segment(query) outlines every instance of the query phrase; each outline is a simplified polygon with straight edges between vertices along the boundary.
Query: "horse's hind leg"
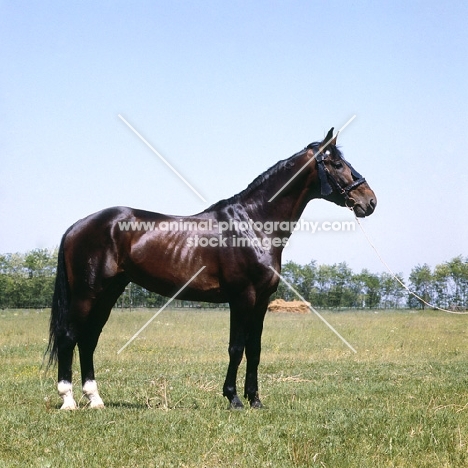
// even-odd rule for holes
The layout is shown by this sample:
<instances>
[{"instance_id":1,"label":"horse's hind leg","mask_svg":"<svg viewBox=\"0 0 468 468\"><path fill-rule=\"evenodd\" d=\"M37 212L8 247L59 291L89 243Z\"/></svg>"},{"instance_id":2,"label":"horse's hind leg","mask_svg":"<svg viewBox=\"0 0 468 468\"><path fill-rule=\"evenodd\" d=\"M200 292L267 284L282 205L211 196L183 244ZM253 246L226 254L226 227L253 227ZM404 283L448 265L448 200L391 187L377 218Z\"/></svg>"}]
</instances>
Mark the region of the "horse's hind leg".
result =
<instances>
[{"instance_id":1,"label":"horse's hind leg","mask_svg":"<svg viewBox=\"0 0 468 468\"><path fill-rule=\"evenodd\" d=\"M82 372L82 385L83 393L88 399L90 404L90 408L104 408L104 403L98 392L97 385L94 373L93 355L97 344L101 330L91 329L84 333L78 344L80 360L80 364Z\"/></svg>"},{"instance_id":2,"label":"horse's hind leg","mask_svg":"<svg viewBox=\"0 0 468 468\"><path fill-rule=\"evenodd\" d=\"M68 319L66 330L60 330L56 339L57 340L58 380L57 388L59 395L63 398L63 403L60 409L72 410L78 407L73 397L72 378L72 366L74 354L74 350L82 333L82 317L88 317L91 309L91 301L87 300L77 300L75 299L70 306L69 321Z\"/></svg>"},{"instance_id":3,"label":"horse's hind leg","mask_svg":"<svg viewBox=\"0 0 468 468\"><path fill-rule=\"evenodd\" d=\"M104 403L98 392L94 369L93 355L96 347L103 327L107 321L110 314L111 310L117 299L123 291L128 283L127 279L119 279L115 278L113 285L102 291L100 295L95 302L87 320L83 325L79 336L78 343L82 381L82 385L83 393L90 402L90 408L104 408Z\"/></svg>"},{"instance_id":4,"label":"horse's hind leg","mask_svg":"<svg viewBox=\"0 0 468 468\"><path fill-rule=\"evenodd\" d=\"M59 395L63 398L63 403L60 409L71 410L76 409L77 405L73 397L72 384L72 365L74 349L76 345L76 340L70 333L57 337L58 353L57 357L58 361L58 382L57 387Z\"/></svg>"},{"instance_id":5,"label":"horse's hind leg","mask_svg":"<svg viewBox=\"0 0 468 468\"><path fill-rule=\"evenodd\" d=\"M103 408L104 404L98 392L94 371L93 355L103 326L109 315L110 309L105 315L104 323L94 318L95 309L93 308L89 318L84 325L79 337L78 344L81 372L83 393L89 401L90 408Z\"/></svg>"}]
</instances>

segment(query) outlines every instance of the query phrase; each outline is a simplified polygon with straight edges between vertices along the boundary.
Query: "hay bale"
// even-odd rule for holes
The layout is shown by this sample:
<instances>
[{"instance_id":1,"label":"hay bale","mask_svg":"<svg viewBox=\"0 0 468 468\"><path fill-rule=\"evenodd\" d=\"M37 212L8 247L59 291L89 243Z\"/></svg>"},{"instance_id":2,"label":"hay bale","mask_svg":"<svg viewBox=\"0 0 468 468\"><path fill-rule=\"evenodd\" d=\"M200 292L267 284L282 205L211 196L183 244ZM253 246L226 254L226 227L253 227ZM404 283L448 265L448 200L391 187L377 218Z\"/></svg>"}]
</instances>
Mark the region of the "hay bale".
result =
<instances>
[{"instance_id":1,"label":"hay bale","mask_svg":"<svg viewBox=\"0 0 468 468\"><path fill-rule=\"evenodd\" d=\"M269 312L280 313L287 313L306 314L310 312L308 306L311 303L305 303L301 301L290 301L288 302L282 299L276 299L269 304L268 309Z\"/></svg>"}]
</instances>

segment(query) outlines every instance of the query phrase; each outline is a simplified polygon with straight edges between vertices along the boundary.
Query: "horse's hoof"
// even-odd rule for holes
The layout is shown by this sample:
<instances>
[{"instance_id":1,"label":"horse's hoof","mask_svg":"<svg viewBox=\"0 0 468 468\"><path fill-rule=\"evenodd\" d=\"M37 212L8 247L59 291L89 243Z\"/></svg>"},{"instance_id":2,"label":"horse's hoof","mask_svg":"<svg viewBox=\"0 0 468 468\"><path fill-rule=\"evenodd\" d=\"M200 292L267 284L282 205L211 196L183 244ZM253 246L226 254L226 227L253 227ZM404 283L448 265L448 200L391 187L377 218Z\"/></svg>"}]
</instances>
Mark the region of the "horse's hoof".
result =
<instances>
[{"instance_id":1,"label":"horse's hoof","mask_svg":"<svg viewBox=\"0 0 468 468\"><path fill-rule=\"evenodd\" d=\"M63 410L75 410L78 408L76 402L74 401L72 402L63 403L60 409Z\"/></svg>"},{"instance_id":2,"label":"horse's hoof","mask_svg":"<svg viewBox=\"0 0 468 468\"><path fill-rule=\"evenodd\" d=\"M229 409L234 410L240 410L244 409L244 406L237 395L236 394L230 402Z\"/></svg>"},{"instance_id":3,"label":"horse's hoof","mask_svg":"<svg viewBox=\"0 0 468 468\"><path fill-rule=\"evenodd\" d=\"M264 408L263 404L261 403L260 399L256 398L250 402L250 407L253 409L260 409Z\"/></svg>"},{"instance_id":4,"label":"horse's hoof","mask_svg":"<svg viewBox=\"0 0 468 468\"><path fill-rule=\"evenodd\" d=\"M105 406L101 399L101 402L95 402L91 401L89 407L93 409L101 409L105 408Z\"/></svg>"}]
</instances>

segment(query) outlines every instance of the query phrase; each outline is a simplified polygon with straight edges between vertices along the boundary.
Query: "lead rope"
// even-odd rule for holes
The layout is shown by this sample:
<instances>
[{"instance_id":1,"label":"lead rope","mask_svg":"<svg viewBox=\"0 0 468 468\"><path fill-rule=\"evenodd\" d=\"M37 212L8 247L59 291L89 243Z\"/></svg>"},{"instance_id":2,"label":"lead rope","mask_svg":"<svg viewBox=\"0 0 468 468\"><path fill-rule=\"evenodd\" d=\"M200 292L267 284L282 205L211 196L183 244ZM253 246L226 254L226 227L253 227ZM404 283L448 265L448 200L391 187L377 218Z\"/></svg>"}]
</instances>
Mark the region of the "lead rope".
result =
<instances>
[{"instance_id":1,"label":"lead rope","mask_svg":"<svg viewBox=\"0 0 468 468\"><path fill-rule=\"evenodd\" d=\"M394 273L388 265L384 260L370 239L360 222L356 215L355 218L361 230L369 244L375 252L377 256L388 271L395 280L410 294L419 300L427 306L434 309L440 310L440 311L452 314L464 315L468 314L468 312L461 312L450 310L445 309L429 303L408 288Z\"/></svg>"}]
</instances>

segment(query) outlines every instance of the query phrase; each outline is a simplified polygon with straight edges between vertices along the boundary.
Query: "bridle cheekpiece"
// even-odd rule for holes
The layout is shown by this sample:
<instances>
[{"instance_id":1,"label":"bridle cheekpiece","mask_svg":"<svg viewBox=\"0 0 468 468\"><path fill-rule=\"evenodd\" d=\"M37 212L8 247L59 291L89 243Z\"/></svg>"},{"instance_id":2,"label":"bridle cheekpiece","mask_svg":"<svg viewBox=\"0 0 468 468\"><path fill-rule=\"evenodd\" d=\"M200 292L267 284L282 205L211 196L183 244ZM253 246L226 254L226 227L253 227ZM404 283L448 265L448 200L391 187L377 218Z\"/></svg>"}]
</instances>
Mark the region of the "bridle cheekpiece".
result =
<instances>
[{"instance_id":1,"label":"bridle cheekpiece","mask_svg":"<svg viewBox=\"0 0 468 468\"><path fill-rule=\"evenodd\" d=\"M352 166L352 165L341 156L340 157L341 161L347 165L350 169L353 177L353 182L344 187L339 182L330 172L323 162L330 154L322 153L323 149L319 149L317 153L313 154L317 164L317 168L321 186L321 195L324 197L328 196L335 190L344 197L346 205L349 206L348 202L351 198L349 194L351 191L355 189L366 181ZM316 149L316 145L310 145L306 148L313 150Z\"/></svg>"}]
</instances>

